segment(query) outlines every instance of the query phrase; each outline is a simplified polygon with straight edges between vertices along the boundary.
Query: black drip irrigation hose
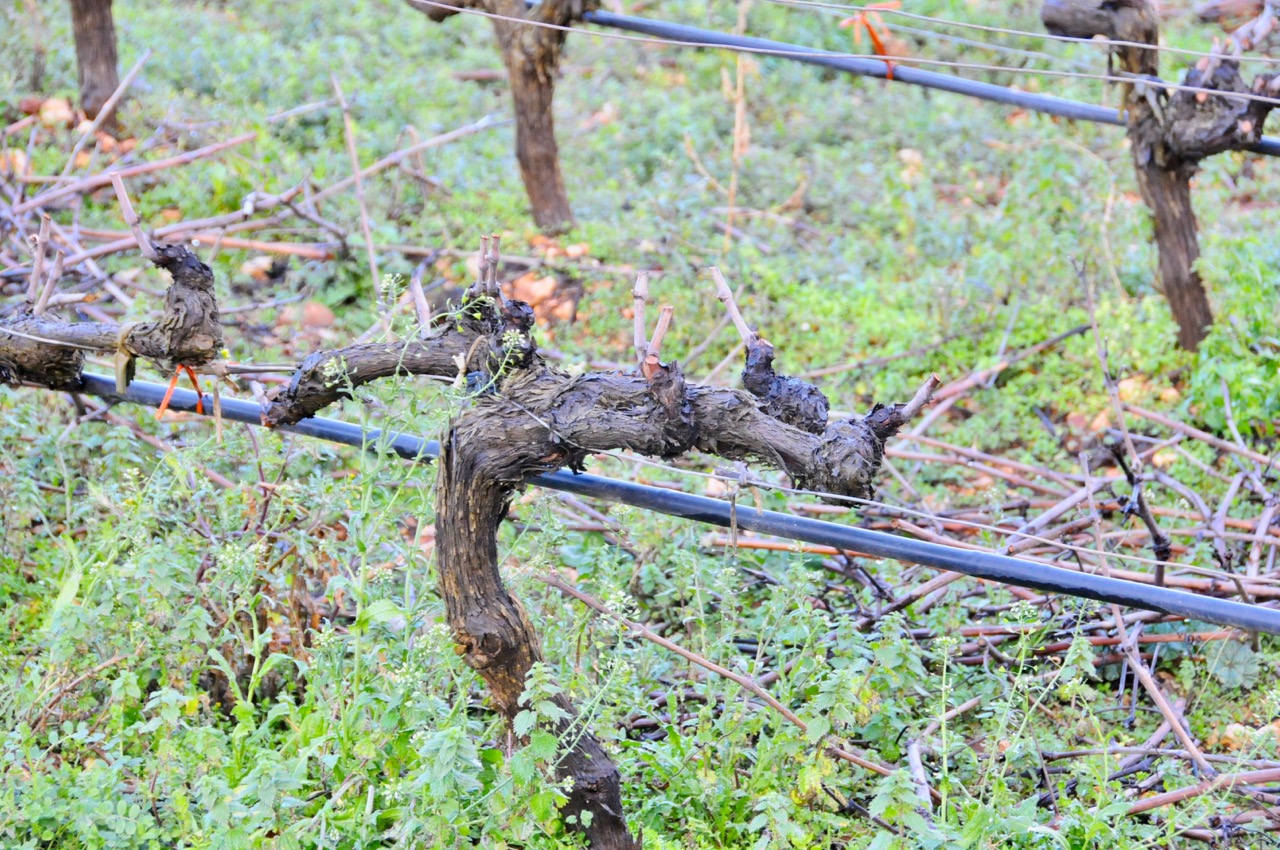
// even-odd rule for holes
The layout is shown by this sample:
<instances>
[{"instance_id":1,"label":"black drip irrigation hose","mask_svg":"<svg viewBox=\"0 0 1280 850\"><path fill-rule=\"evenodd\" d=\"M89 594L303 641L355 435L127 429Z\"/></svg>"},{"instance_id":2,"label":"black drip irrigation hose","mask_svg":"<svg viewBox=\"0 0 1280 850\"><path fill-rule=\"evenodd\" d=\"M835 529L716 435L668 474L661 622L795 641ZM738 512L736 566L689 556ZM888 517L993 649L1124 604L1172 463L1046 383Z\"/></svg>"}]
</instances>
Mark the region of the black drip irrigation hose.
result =
<instances>
[{"instance_id":1,"label":"black drip irrigation hose","mask_svg":"<svg viewBox=\"0 0 1280 850\"><path fill-rule=\"evenodd\" d=\"M532 485L620 503L719 527L736 527L799 541L956 572L1001 583L1200 620L1206 622L1280 635L1280 610L1064 569L983 551L968 550L746 506L595 475L560 471L533 477ZM405 459L426 463L439 454L439 443L398 432L366 431L356 425L319 416L276 429L374 451L390 451ZM83 391L110 401L123 401L155 407L161 403L166 387L134 380L123 396L117 393L114 378L85 373ZM260 426L261 410L257 404L236 399L220 399L222 418ZM170 402L170 409L195 413L197 395L190 390L176 390ZM213 397L207 394L202 399L206 413L213 411Z\"/></svg>"},{"instance_id":2,"label":"black drip irrigation hose","mask_svg":"<svg viewBox=\"0 0 1280 850\"><path fill-rule=\"evenodd\" d=\"M890 79L890 66L882 60L847 56L833 52L810 49L788 43L755 37L734 35L707 29L602 11L592 11L582 17L585 23L652 36L674 42L714 46L760 54L833 69L860 76ZM920 69L896 62L892 67L892 81L949 92L1074 120L1121 126L1126 124L1125 115L1114 109L1051 96L1021 91L1006 87ZM1280 138L1266 136L1246 150L1263 155L1280 156Z\"/></svg>"}]
</instances>

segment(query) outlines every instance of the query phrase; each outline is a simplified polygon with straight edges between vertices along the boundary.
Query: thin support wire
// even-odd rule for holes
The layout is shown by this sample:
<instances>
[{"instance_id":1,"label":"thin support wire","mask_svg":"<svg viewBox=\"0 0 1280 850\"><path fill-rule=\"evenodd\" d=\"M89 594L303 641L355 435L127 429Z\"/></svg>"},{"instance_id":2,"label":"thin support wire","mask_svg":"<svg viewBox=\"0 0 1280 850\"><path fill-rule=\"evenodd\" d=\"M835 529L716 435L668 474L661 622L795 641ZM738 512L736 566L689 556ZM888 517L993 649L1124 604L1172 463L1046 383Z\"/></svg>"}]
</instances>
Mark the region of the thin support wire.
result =
<instances>
[{"instance_id":1,"label":"thin support wire","mask_svg":"<svg viewBox=\"0 0 1280 850\"><path fill-rule=\"evenodd\" d=\"M880 56L799 49L794 45L761 38L731 35L689 26L599 11L589 12L583 18L584 23L641 33L637 36L624 36L495 14L471 8L460 8L433 0L407 0L412 5L426 9L446 8L465 14L564 31L575 30L595 37L671 46L726 49L748 53L792 59L803 63L832 68L857 75L894 81L945 91L1070 119L1124 126L1127 117L1114 109L920 69L895 58L892 66ZM913 60L917 62L1011 73L1036 73L1056 76L1097 78L1110 82L1129 83L1131 79L1123 76L1074 74L1070 72L1052 72L936 60ZM1280 104L1280 100L1243 93L1228 93L1195 87L1161 83L1168 90L1181 90L1246 100L1264 100ZM1280 157L1280 138L1264 137L1259 142L1245 149L1254 153Z\"/></svg>"},{"instance_id":2,"label":"thin support wire","mask_svg":"<svg viewBox=\"0 0 1280 850\"><path fill-rule=\"evenodd\" d=\"M1202 51L1136 42L1109 39L1087 40L1044 32L1029 31L946 19L902 10L824 2L817 0L766 0L776 5L825 10L842 13L873 12L880 15L890 15L933 24L1027 38L1091 46L1109 50L1118 47L1133 47L1152 51L1203 58L1229 58L1242 62L1269 64L1277 64L1280 59L1264 56L1229 56L1220 52Z\"/></svg>"}]
</instances>

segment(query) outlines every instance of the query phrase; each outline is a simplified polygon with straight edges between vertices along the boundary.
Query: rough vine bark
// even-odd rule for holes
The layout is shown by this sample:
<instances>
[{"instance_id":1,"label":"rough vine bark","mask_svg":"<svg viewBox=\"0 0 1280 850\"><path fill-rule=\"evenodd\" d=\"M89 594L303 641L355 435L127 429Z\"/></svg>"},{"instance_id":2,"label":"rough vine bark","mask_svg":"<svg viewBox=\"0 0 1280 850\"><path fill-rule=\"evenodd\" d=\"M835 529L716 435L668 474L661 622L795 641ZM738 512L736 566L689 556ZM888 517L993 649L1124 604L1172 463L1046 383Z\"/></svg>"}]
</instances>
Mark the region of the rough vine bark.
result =
<instances>
[{"instance_id":1,"label":"rough vine bark","mask_svg":"<svg viewBox=\"0 0 1280 850\"><path fill-rule=\"evenodd\" d=\"M90 118L95 117L118 86L117 51L112 11L112 0L70 0L80 86L81 106Z\"/></svg>"},{"instance_id":2,"label":"rough vine bark","mask_svg":"<svg viewBox=\"0 0 1280 850\"><path fill-rule=\"evenodd\" d=\"M1140 191L1152 214L1162 287L1179 327L1178 341L1181 347L1194 351L1206 335L1213 320L1207 295L1195 265L1199 257L1197 226L1191 201L1190 182L1203 158L1227 150L1240 150L1260 141L1270 103L1178 90L1170 97L1159 78L1159 51L1138 46L1116 46L1115 55L1125 76L1134 81L1125 85L1129 140ZM1050 32L1084 39L1100 35L1110 39L1154 46L1158 43L1159 13L1154 0L1045 0L1041 17ZM1200 61L1187 75L1185 86L1220 91L1277 96L1279 76L1258 76L1251 87L1240 78L1239 63L1225 58Z\"/></svg>"},{"instance_id":3,"label":"rough vine bark","mask_svg":"<svg viewBox=\"0 0 1280 850\"><path fill-rule=\"evenodd\" d=\"M673 457L694 449L732 459L761 461L786 471L795 485L858 498L870 496L886 442L927 400L937 380L932 378L909 405L877 405L867 416L828 422L826 400L815 387L774 373L772 348L753 334L743 378L754 393L688 384L676 363L662 363L657 357L661 332L644 341L638 370L567 375L541 360L532 336L533 314L527 304L502 298L490 260L479 283L467 291L461 306L420 338L399 343L363 345L312 355L264 412L264 423L278 425L300 421L366 383L391 375L428 374L450 379L463 374L471 391L468 407L453 420L442 443L436 525L441 585L450 624L463 657L487 681L495 706L510 722L517 714L528 671L542 659L540 641L518 601L507 591L500 572L496 535L513 495L535 475L564 467L579 469L591 453L624 448L648 456ZM601 743L585 728L566 700L559 701L569 715L555 731L569 748L557 765L559 779L573 779L565 814L591 813L587 836L594 848L638 847L625 826L618 773Z\"/></svg>"},{"instance_id":4,"label":"rough vine bark","mask_svg":"<svg viewBox=\"0 0 1280 850\"><path fill-rule=\"evenodd\" d=\"M410 4L422 10L434 21L439 22L463 9L472 8L490 15L509 80L516 120L516 153L534 219L539 228L550 233L562 232L572 227L574 220L561 171L554 125L553 105L554 89L566 32L555 27L567 27L596 5L595 0L544 0L530 8L521 0L453 0L425 3L420 0L409 0Z\"/></svg>"},{"instance_id":5,"label":"rough vine bark","mask_svg":"<svg viewBox=\"0 0 1280 850\"><path fill-rule=\"evenodd\" d=\"M86 350L121 357L124 367L123 382L131 378L133 358L139 357L155 362L170 374L179 363L196 368L215 360L224 344L213 289L214 280L210 268L183 245L157 245L154 263L174 276L166 295L163 315L156 321L131 323L97 322L69 322L38 311L28 304L21 304L0 314L0 382L35 384L58 390L78 390Z\"/></svg>"}]
</instances>

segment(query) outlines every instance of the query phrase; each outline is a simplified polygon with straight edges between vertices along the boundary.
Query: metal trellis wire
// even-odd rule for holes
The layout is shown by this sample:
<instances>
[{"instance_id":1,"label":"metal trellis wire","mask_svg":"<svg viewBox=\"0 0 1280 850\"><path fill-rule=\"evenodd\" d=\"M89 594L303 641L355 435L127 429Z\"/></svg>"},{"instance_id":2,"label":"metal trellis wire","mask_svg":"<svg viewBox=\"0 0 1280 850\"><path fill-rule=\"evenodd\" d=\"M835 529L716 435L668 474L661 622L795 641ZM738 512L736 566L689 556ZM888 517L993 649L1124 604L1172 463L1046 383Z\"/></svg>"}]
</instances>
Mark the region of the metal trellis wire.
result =
<instances>
[{"instance_id":1,"label":"metal trellis wire","mask_svg":"<svg viewBox=\"0 0 1280 850\"><path fill-rule=\"evenodd\" d=\"M685 25L595 10L584 15L585 23L642 34L673 42L730 49L768 55L854 74L944 91L1070 119L1125 127L1125 116L1114 109L958 77L911 67L896 61L891 65L881 60L803 48L789 43L749 36L741 36ZM1269 156L1280 156L1280 138L1267 136L1247 150Z\"/></svg>"}]
</instances>

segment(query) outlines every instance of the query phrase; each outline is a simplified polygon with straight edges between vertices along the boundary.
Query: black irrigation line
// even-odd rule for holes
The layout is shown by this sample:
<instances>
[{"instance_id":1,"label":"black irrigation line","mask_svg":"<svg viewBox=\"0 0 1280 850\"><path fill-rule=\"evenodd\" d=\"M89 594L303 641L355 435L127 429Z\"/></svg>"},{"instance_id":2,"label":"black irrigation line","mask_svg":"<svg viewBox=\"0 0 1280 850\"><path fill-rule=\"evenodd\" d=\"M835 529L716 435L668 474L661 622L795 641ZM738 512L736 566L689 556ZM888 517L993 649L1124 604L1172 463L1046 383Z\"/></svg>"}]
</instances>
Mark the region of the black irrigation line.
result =
<instances>
[{"instance_id":1,"label":"black irrigation line","mask_svg":"<svg viewBox=\"0 0 1280 850\"><path fill-rule=\"evenodd\" d=\"M602 11L592 11L582 17L585 23L656 37L674 42L717 46L830 68L861 76L889 79L890 66L885 61L811 49L784 42L755 37L733 35L713 30ZM1015 90L1011 88L920 69L896 62L892 67L892 81L945 91L1070 119L1119 126L1126 125L1125 117L1114 109L1046 95ZM1247 150L1270 156L1280 156L1280 138L1265 136Z\"/></svg>"},{"instance_id":2,"label":"black irrigation line","mask_svg":"<svg viewBox=\"0 0 1280 850\"><path fill-rule=\"evenodd\" d=\"M530 482L541 487L632 505L643 509L726 528L733 526L786 538L956 572L1003 583L1262 632L1280 635L1280 610L1054 567L988 552L968 550L741 505L595 475L561 471L537 476ZM316 417L276 429L361 448L393 452L402 458L423 462L438 455L439 443L396 432L366 431L357 425L327 418ZM114 378L85 373L83 391L110 401L123 401L155 407L161 403L166 387L134 380L123 397L117 393ZM232 399L220 400L222 418L260 426L260 407L255 403ZM176 390L169 408L194 413L197 397L191 390ZM205 411L212 411L212 395L204 395Z\"/></svg>"}]
</instances>

